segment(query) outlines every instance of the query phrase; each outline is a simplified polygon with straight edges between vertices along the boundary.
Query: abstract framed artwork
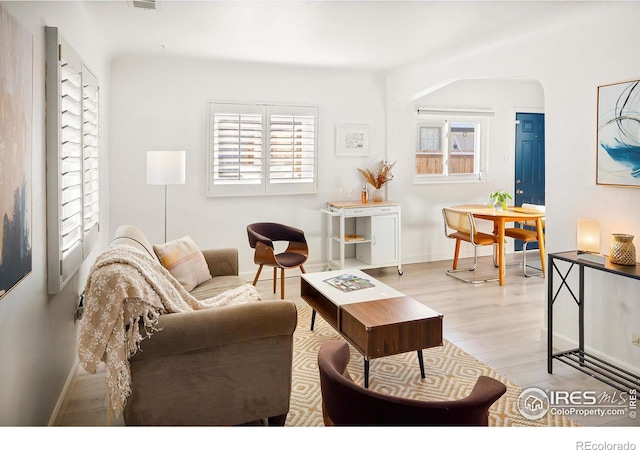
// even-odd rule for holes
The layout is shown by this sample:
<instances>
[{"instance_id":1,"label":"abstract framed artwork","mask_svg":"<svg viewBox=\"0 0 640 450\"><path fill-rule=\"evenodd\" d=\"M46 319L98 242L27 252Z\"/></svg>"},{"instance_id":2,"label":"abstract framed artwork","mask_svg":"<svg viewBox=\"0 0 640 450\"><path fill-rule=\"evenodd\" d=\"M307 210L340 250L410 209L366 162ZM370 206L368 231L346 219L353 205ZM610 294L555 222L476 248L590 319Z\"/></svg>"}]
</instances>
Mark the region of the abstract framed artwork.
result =
<instances>
[{"instance_id":1,"label":"abstract framed artwork","mask_svg":"<svg viewBox=\"0 0 640 450\"><path fill-rule=\"evenodd\" d=\"M32 147L33 67L33 37L0 6L0 97L0 298L4 297L10 290L31 273L32 267L31 230L31 202L32 176L31 169Z\"/></svg>"},{"instance_id":2,"label":"abstract framed artwork","mask_svg":"<svg viewBox=\"0 0 640 450\"><path fill-rule=\"evenodd\" d=\"M336 155L341 156L367 156L369 152L369 141L370 129L369 125L359 124L343 124L337 125L336 132Z\"/></svg>"},{"instance_id":3,"label":"abstract framed artwork","mask_svg":"<svg viewBox=\"0 0 640 450\"><path fill-rule=\"evenodd\" d=\"M596 184L601 185L606 185L630 187L640 187L640 80L636 80L606 85L598 87L597 124L597 165Z\"/></svg>"}]
</instances>

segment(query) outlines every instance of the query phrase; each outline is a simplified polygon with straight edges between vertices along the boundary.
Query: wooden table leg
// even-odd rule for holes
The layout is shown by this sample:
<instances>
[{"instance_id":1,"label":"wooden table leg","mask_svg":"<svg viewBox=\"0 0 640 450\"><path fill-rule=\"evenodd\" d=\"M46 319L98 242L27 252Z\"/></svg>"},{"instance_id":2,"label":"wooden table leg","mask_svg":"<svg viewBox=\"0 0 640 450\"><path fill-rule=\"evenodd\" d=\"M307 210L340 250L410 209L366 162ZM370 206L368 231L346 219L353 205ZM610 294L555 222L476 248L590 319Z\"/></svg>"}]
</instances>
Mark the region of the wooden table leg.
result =
<instances>
[{"instance_id":1,"label":"wooden table leg","mask_svg":"<svg viewBox=\"0 0 640 450\"><path fill-rule=\"evenodd\" d=\"M544 234L544 230L541 216L540 218L539 216L536 221L537 236L540 256L542 272L546 277L546 264L545 251Z\"/></svg>"},{"instance_id":2,"label":"wooden table leg","mask_svg":"<svg viewBox=\"0 0 640 450\"><path fill-rule=\"evenodd\" d=\"M501 218L498 221L498 247L499 269L499 283L502 287L504 285L505 269L505 251L504 247L505 243L505 220Z\"/></svg>"}]
</instances>

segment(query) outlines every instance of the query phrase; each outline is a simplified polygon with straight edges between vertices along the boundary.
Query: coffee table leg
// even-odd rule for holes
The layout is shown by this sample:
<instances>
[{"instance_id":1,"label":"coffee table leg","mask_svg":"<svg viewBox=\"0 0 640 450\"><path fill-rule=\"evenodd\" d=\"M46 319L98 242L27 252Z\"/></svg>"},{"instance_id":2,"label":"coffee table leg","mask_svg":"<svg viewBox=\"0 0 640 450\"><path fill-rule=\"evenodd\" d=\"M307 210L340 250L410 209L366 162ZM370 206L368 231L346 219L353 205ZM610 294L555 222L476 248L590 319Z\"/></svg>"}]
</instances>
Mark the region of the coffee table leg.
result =
<instances>
[{"instance_id":1,"label":"coffee table leg","mask_svg":"<svg viewBox=\"0 0 640 450\"><path fill-rule=\"evenodd\" d=\"M369 365L370 361L369 360L365 358L364 361L364 384L365 388L368 388L369 386Z\"/></svg>"},{"instance_id":2,"label":"coffee table leg","mask_svg":"<svg viewBox=\"0 0 640 450\"><path fill-rule=\"evenodd\" d=\"M425 372L423 358L423 354L422 350L417 350L419 365L420 366L421 378L425 379Z\"/></svg>"},{"instance_id":3,"label":"coffee table leg","mask_svg":"<svg viewBox=\"0 0 640 450\"><path fill-rule=\"evenodd\" d=\"M311 324L310 329L312 332L314 329L314 325L316 316L316 312L313 308L312 310Z\"/></svg>"}]
</instances>

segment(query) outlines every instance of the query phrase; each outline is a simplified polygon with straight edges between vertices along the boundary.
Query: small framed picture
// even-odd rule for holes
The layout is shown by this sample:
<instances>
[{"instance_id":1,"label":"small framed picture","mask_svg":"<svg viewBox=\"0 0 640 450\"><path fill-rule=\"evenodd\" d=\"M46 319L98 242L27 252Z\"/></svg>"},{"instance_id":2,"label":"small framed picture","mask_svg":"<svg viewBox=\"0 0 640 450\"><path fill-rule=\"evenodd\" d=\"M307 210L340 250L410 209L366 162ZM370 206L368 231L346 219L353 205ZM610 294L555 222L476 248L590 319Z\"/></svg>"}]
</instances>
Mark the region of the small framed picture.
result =
<instances>
[{"instance_id":1,"label":"small framed picture","mask_svg":"<svg viewBox=\"0 0 640 450\"><path fill-rule=\"evenodd\" d=\"M336 129L336 155L341 156L367 156L369 153L369 147L370 129L369 125L363 124L339 124Z\"/></svg>"}]
</instances>

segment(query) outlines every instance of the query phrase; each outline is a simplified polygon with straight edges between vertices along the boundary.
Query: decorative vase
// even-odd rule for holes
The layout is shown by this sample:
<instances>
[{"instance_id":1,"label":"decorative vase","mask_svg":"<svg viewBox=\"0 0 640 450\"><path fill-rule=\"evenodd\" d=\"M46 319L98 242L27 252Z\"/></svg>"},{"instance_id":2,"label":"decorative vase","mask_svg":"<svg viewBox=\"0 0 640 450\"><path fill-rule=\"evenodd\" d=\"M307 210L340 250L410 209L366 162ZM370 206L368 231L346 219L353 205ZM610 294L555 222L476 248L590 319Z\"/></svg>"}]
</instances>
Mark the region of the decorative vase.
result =
<instances>
[{"instance_id":1,"label":"decorative vase","mask_svg":"<svg viewBox=\"0 0 640 450\"><path fill-rule=\"evenodd\" d=\"M490 203L491 207L492 207L497 210L501 210L506 211L508 208L507 202L506 201L502 202L497 199L492 199Z\"/></svg>"},{"instance_id":2,"label":"decorative vase","mask_svg":"<svg viewBox=\"0 0 640 450\"><path fill-rule=\"evenodd\" d=\"M382 202L384 199L383 187L378 189L374 189L372 195L373 202Z\"/></svg>"},{"instance_id":3,"label":"decorative vase","mask_svg":"<svg viewBox=\"0 0 640 450\"><path fill-rule=\"evenodd\" d=\"M613 233L613 239L610 244L610 252L609 257L611 262L620 265L636 265L636 250L633 241L634 236L629 234Z\"/></svg>"}]
</instances>

